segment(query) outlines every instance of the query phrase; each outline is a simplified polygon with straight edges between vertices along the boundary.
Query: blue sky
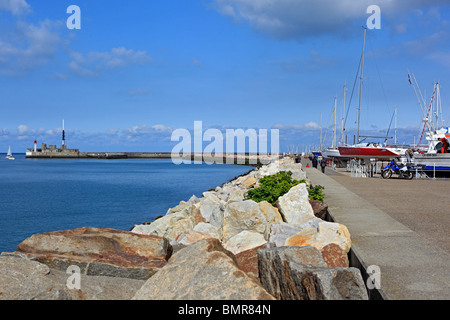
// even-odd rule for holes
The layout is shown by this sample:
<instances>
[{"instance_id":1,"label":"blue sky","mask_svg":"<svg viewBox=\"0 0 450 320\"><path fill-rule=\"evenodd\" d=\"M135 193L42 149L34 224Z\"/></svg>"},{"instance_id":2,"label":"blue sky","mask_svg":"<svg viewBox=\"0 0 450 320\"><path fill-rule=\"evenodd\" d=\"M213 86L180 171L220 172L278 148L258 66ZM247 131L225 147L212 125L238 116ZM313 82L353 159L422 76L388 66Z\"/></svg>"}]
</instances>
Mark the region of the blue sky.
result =
<instances>
[{"instance_id":1,"label":"blue sky","mask_svg":"<svg viewBox=\"0 0 450 320\"><path fill-rule=\"evenodd\" d=\"M319 143L320 113L324 133L329 123L336 96L338 104L338 127L342 116L342 94L344 83L348 88L346 96L348 105L362 49L363 26L370 15L365 11L369 5L378 5L381 10L381 29L367 30L361 127L365 133L385 134L388 129L394 107L398 108L398 125L399 142L411 143L420 136L422 116L414 90L408 81L408 69L414 74L427 103L431 97L434 83L440 81L442 105L445 120L450 121L450 1L399 0L395 1L307 0L159 0L146 1L92 0L51 1L41 0L0 0L0 151L5 152L10 144L14 152L23 152L37 139L39 143L60 144L61 121L65 118L67 145L84 151L170 151L176 142L170 142L172 130L179 128L192 129L196 120L203 122L203 128L280 129L281 151L286 151L288 145L304 146ZM81 30L69 30L66 25L68 5L78 5L81 10ZM353 143L358 91L356 86L346 123L348 141ZM326 136L331 138L331 127Z\"/></svg>"}]
</instances>

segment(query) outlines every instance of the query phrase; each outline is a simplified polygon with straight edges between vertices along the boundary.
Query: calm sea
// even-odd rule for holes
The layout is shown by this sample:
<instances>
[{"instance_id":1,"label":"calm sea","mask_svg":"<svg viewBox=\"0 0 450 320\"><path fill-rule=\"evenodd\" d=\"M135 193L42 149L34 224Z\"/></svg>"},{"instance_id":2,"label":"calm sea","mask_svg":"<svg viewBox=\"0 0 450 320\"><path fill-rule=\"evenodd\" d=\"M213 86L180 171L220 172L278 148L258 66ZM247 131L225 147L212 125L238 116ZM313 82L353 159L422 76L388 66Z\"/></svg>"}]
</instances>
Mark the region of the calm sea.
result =
<instances>
[{"instance_id":1,"label":"calm sea","mask_svg":"<svg viewBox=\"0 0 450 320\"><path fill-rule=\"evenodd\" d=\"M202 193L253 169L247 166L208 164L174 165L170 159L135 159L113 160L81 159L25 159L25 155L15 154L16 161L7 160L3 154L0 159L0 252L15 251L18 244L31 235L37 233L77 228L86 226L130 230L135 224L150 221L156 216L165 214L168 209L175 206L182 200L187 200L193 195L200 197Z\"/></svg>"}]
</instances>

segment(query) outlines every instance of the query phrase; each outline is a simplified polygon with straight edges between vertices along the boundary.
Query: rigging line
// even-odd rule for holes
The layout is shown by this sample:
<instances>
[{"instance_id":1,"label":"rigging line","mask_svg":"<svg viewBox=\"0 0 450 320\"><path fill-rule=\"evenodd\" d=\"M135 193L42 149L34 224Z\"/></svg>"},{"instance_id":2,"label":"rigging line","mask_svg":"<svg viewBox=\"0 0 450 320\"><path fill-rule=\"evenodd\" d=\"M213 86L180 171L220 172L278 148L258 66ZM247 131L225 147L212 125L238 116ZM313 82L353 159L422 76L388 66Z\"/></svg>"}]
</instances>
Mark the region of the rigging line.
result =
<instances>
[{"instance_id":1,"label":"rigging line","mask_svg":"<svg viewBox=\"0 0 450 320\"><path fill-rule=\"evenodd\" d=\"M331 122L333 118L333 114L332 114L329 121L326 132L325 131L325 136L324 136L322 141L321 142L321 150L323 146L324 146L326 138Z\"/></svg>"},{"instance_id":2,"label":"rigging line","mask_svg":"<svg viewBox=\"0 0 450 320\"><path fill-rule=\"evenodd\" d=\"M344 121L344 128L347 121L348 115L350 108L350 104L351 106L353 95L355 90L356 82L357 84L358 75L360 71L362 58L362 53L361 55L358 67L355 78L353 86L351 95L349 101L348 106L346 111L346 115Z\"/></svg>"},{"instance_id":3,"label":"rigging line","mask_svg":"<svg viewBox=\"0 0 450 320\"><path fill-rule=\"evenodd\" d=\"M389 106L388 100L385 91L383 84L381 80L381 77L377 62L375 55L372 57L374 57L373 61L374 61L381 87L385 101L386 105L388 109L389 115L391 112ZM369 38L369 47L370 45L372 49L372 53L374 51L372 45L372 43L370 37Z\"/></svg>"},{"instance_id":4,"label":"rigging line","mask_svg":"<svg viewBox=\"0 0 450 320\"><path fill-rule=\"evenodd\" d=\"M387 130L385 142L384 143L386 144L388 140L389 133L392 123L393 120L395 115L395 112L394 112L391 118L391 119L388 130Z\"/></svg>"}]
</instances>

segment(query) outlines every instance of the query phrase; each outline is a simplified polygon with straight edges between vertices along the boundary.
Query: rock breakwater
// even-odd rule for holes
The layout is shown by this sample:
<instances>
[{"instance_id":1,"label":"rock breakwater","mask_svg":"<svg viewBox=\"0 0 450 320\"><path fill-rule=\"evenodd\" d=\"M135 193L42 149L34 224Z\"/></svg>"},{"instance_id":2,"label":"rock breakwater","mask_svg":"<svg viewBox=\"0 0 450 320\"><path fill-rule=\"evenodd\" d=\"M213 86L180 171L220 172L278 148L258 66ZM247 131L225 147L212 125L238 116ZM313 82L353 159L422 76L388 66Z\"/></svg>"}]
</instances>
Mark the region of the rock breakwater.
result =
<instances>
[{"instance_id":1,"label":"rock breakwater","mask_svg":"<svg viewBox=\"0 0 450 320\"><path fill-rule=\"evenodd\" d=\"M37 234L23 241L14 253L3 253L0 257L0 274L9 272L17 275L8 281L0 276L0 299L132 299L137 300L166 299L207 300L340 299L368 299L367 293L359 270L348 266L347 255L351 247L350 235L345 225L325 221L326 205L308 200L309 183L299 183L278 199L275 206L266 201L257 202L246 199L248 190L259 187L260 178L284 171L291 171L293 179L299 180L307 178L300 164L289 158L284 158L255 169L213 190L204 192L200 198L193 196L188 201L183 201L152 222L135 225L130 231L94 228L86 228ZM72 265L77 265L83 278L81 288L74 290L55 280ZM39 281L23 281L31 271ZM111 289L122 285L129 288L120 293ZM93 294L91 289L94 285L102 290Z\"/></svg>"}]
</instances>

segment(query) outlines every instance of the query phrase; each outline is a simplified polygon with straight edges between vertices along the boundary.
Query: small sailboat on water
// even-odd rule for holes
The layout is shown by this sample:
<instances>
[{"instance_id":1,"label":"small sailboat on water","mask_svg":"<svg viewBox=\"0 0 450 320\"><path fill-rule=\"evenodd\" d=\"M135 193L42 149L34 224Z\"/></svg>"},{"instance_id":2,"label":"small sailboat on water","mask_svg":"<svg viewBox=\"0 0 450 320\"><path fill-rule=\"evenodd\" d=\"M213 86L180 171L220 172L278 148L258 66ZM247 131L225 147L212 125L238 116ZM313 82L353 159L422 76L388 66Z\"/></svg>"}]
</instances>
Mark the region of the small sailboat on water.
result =
<instances>
[{"instance_id":1,"label":"small sailboat on water","mask_svg":"<svg viewBox=\"0 0 450 320\"><path fill-rule=\"evenodd\" d=\"M14 160L16 159L12 156L11 147L9 146L8 152L5 158L10 160Z\"/></svg>"}]
</instances>

